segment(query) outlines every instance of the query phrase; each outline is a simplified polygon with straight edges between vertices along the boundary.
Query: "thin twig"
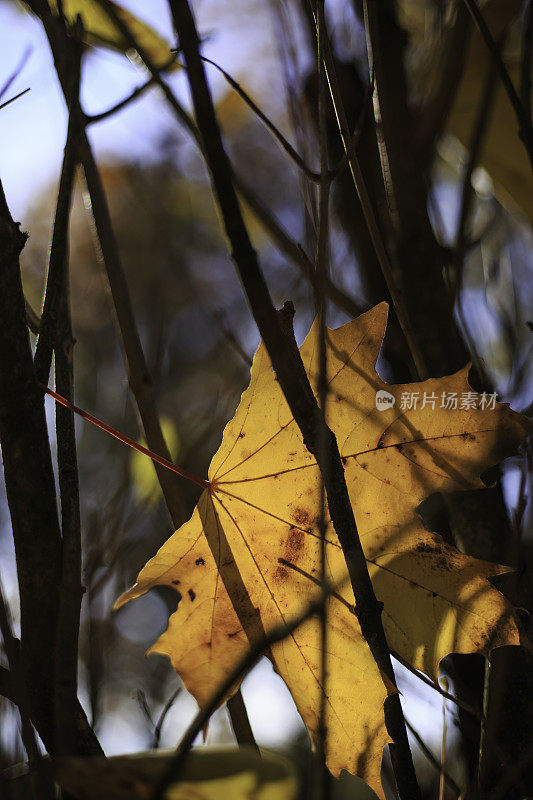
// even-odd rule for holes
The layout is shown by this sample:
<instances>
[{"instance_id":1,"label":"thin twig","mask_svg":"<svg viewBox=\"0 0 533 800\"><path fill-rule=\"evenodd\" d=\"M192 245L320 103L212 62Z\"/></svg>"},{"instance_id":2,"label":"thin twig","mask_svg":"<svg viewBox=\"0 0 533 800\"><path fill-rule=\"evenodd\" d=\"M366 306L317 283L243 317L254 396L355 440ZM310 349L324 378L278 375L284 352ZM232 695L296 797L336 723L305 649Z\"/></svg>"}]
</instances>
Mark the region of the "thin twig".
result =
<instances>
[{"instance_id":1,"label":"thin twig","mask_svg":"<svg viewBox=\"0 0 533 800\"><path fill-rule=\"evenodd\" d=\"M34 356L34 365L37 378L40 382L47 384L51 367L53 351L56 339L58 310L61 294L63 290L67 268L69 238L68 233L76 170L79 158L79 147L81 131L81 112L79 106L80 59L81 53L75 61L73 54L72 37L67 39L70 52L70 78L66 89L67 104L69 108L69 120L57 199L45 294L39 329L39 333Z\"/></svg>"},{"instance_id":2,"label":"thin twig","mask_svg":"<svg viewBox=\"0 0 533 800\"><path fill-rule=\"evenodd\" d=\"M447 726L446 705L446 701L443 697L442 706L442 713L443 717L441 749L441 762L439 788L439 800L444 800L446 777L446 763L447 741ZM443 681L445 689L447 689L448 685L447 679L445 677Z\"/></svg>"},{"instance_id":3,"label":"thin twig","mask_svg":"<svg viewBox=\"0 0 533 800\"><path fill-rule=\"evenodd\" d=\"M23 96L30 91L30 87L29 87L24 90L20 92L6 101L1 104L0 105L0 110L4 108Z\"/></svg>"},{"instance_id":4,"label":"thin twig","mask_svg":"<svg viewBox=\"0 0 533 800\"><path fill-rule=\"evenodd\" d=\"M328 387L327 372L326 321L327 310L325 289L328 276L329 216L329 206L331 182L328 166L327 129L327 86L323 60L323 40L326 32L323 0L317 0L314 10L317 30L317 67L319 84L318 89L318 130L320 161L320 177L318 207L318 230L315 257L315 270L316 274L315 295L319 329L319 357L318 402L321 413L327 418ZM320 685L322 690L320 696L318 739L319 797L323 800L329 800L331 793L331 776L327 767L328 749L327 704L327 686L328 672L327 668L328 642L328 603L325 602L319 614L320 628ZM326 542L327 527L326 506L326 477L321 472L319 506L320 563L320 584L322 593L325 594L327 583L327 565ZM325 435L325 426L317 425L316 435L323 463L328 465L327 452L328 443Z\"/></svg>"},{"instance_id":5,"label":"thin twig","mask_svg":"<svg viewBox=\"0 0 533 800\"><path fill-rule=\"evenodd\" d=\"M424 358L412 328L402 295L397 283L376 215L373 208L364 177L356 154L350 147L351 135L337 78L334 60L329 41L326 37L324 44L324 57L329 88L342 142L348 158L351 173L379 264L392 299L398 320L411 354L420 379L426 378L428 374Z\"/></svg>"},{"instance_id":6,"label":"thin twig","mask_svg":"<svg viewBox=\"0 0 533 800\"><path fill-rule=\"evenodd\" d=\"M149 79L145 83L140 86L135 88L128 96L105 111L99 113L94 115L85 115L85 125L88 126L105 120L122 110L144 94L149 88L157 84L157 76L166 71L176 60L176 55L174 54L163 67L156 69L155 73L150 75Z\"/></svg>"},{"instance_id":7,"label":"thin twig","mask_svg":"<svg viewBox=\"0 0 533 800\"><path fill-rule=\"evenodd\" d=\"M210 483L175 465L171 461L144 447L131 438L121 433L114 428L108 425L89 413L78 407L62 396L40 383L39 386L44 392L75 413L93 424L120 441L139 452L149 457L155 462L170 471L198 485L203 489L210 488Z\"/></svg>"},{"instance_id":8,"label":"thin twig","mask_svg":"<svg viewBox=\"0 0 533 800\"><path fill-rule=\"evenodd\" d=\"M442 769L442 765L434 755L423 739L420 734L408 719L405 718L406 725L409 731L417 743L425 757L429 762L439 773L443 774L445 781L459 799L461 795L461 790L449 773Z\"/></svg>"},{"instance_id":9,"label":"thin twig","mask_svg":"<svg viewBox=\"0 0 533 800\"><path fill-rule=\"evenodd\" d=\"M214 61L205 56L201 55L203 61L215 67L223 76L230 85L268 129L279 143L284 151L305 174L309 178L313 181L318 183L321 178L320 174L310 168L299 154L281 132L255 102L229 73Z\"/></svg>"},{"instance_id":10,"label":"thin twig","mask_svg":"<svg viewBox=\"0 0 533 800\"><path fill-rule=\"evenodd\" d=\"M128 96L105 111L92 115L85 115L85 124L88 126L95 124L107 119L131 104L135 100L140 97L150 88L155 85L156 81L153 75L145 83L140 86L135 88Z\"/></svg>"},{"instance_id":11,"label":"thin twig","mask_svg":"<svg viewBox=\"0 0 533 800\"><path fill-rule=\"evenodd\" d=\"M531 93L532 85L531 76L533 45L533 0L528 0L525 12L524 27L522 46L521 71L520 94L521 100L524 110L526 116L531 120L532 112L532 104Z\"/></svg>"},{"instance_id":12,"label":"thin twig","mask_svg":"<svg viewBox=\"0 0 533 800\"><path fill-rule=\"evenodd\" d=\"M165 720L168 714L182 690L182 686L178 686L166 701L154 727L154 734L152 742L152 749L159 749L160 744L162 729Z\"/></svg>"},{"instance_id":13,"label":"thin twig","mask_svg":"<svg viewBox=\"0 0 533 800\"><path fill-rule=\"evenodd\" d=\"M17 65L13 71L9 76L0 89L0 100L8 90L12 84L21 73L30 57L32 52L33 47L28 46L24 51Z\"/></svg>"},{"instance_id":14,"label":"thin twig","mask_svg":"<svg viewBox=\"0 0 533 800\"><path fill-rule=\"evenodd\" d=\"M394 672L381 618L382 607L377 601L369 575L346 484L344 471L334 434L328 427L311 388L292 331L292 309L286 305L284 320L280 323L247 231L234 187L232 168L226 154L199 50L199 39L188 0L170 0L170 7L187 68L187 74L198 127L201 132L205 156L212 178L213 188L237 270L246 293L252 311L288 405L309 450L315 457L325 483L330 515L345 557L355 598L358 621L379 669L394 683ZM385 718L393 743L390 747L396 767L395 774L402 798L420 798L398 693L392 693L385 702ZM327 443L325 458L320 447L322 436Z\"/></svg>"},{"instance_id":15,"label":"thin twig","mask_svg":"<svg viewBox=\"0 0 533 800\"><path fill-rule=\"evenodd\" d=\"M96 229L106 271L117 320L130 387L136 402L149 448L170 463L170 454L162 432L151 381L133 311L130 295L121 260L103 184L90 143L84 130L80 143L80 159L83 165ZM52 51L60 84L67 103L69 96L69 69L66 57L66 31L45 0L28 0L30 7L41 19ZM175 477L154 463L166 504L175 527L179 527L188 516L179 484ZM116 19L121 19L113 9Z\"/></svg>"},{"instance_id":16,"label":"thin twig","mask_svg":"<svg viewBox=\"0 0 533 800\"><path fill-rule=\"evenodd\" d=\"M77 674L80 613L83 590L81 583L81 530L78 475L74 419L72 411L58 405L56 409L56 435L62 535L62 565L55 653L55 712L56 752L60 755L76 755L75 737L77 722ZM68 234L79 142L82 129L79 99L82 49L82 29L80 21L68 39L71 67L68 104L69 110L69 123L59 190L43 314L40 323L35 360L36 376L48 381L53 348L55 354L55 381L57 390L71 401L73 390L72 333L70 313L68 266Z\"/></svg>"}]
</instances>

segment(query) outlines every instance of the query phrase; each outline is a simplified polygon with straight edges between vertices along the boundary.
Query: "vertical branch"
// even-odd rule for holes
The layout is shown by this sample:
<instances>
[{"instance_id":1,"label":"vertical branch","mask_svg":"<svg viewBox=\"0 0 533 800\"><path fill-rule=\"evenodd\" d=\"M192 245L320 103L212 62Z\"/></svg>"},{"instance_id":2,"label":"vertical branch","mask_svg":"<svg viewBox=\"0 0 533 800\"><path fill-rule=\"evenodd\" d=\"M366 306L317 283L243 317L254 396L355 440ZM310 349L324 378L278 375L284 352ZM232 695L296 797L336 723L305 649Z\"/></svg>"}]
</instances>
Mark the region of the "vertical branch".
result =
<instances>
[{"instance_id":1,"label":"vertical branch","mask_svg":"<svg viewBox=\"0 0 533 800\"><path fill-rule=\"evenodd\" d=\"M364 217L380 268L391 296L399 323L419 377L423 379L428 376L427 366L419 339L412 326L401 287L398 283L371 200L361 168L356 154L351 146L351 135L336 72L335 64L329 41L325 36L324 43L324 59L329 88L342 142L348 161L355 188L360 201Z\"/></svg>"},{"instance_id":2,"label":"vertical branch","mask_svg":"<svg viewBox=\"0 0 533 800\"><path fill-rule=\"evenodd\" d=\"M57 587L60 581L61 540L56 504L55 485L42 394L36 382L26 323L26 314L19 267L19 255L27 239L12 218L0 185L0 438L7 495L13 530L20 597L21 621L21 678L27 686L31 712L45 746L53 750L54 736L53 688L54 684L54 645L58 603Z\"/></svg>"},{"instance_id":3,"label":"vertical branch","mask_svg":"<svg viewBox=\"0 0 533 800\"><path fill-rule=\"evenodd\" d=\"M67 105L69 109L69 119L57 199L45 294L34 358L34 363L37 379L44 384L48 383L57 331L58 312L68 258L68 232L76 170L79 158L79 148L81 117L79 106L79 91L81 60L81 44L76 43L72 35L66 38L69 56L69 81L66 89Z\"/></svg>"},{"instance_id":4,"label":"vertical branch","mask_svg":"<svg viewBox=\"0 0 533 800\"><path fill-rule=\"evenodd\" d=\"M189 3L185 0L169 0L173 19L187 67L187 72L198 128L201 133L206 159L211 175L213 187L234 261L256 322L285 397L306 445L317 461L325 486L330 515L344 554L356 603L356 612L362 633L370 648L378 667L394 682L394 672L381 618L382 609L374 593L348 493L337 443L318 406L303 365L292 331L285 319L285 329L277 315L244 222L234 186L231 166L225 150L199 51L199 39ZM385 701L385 718L393 743L390 748L401 800L420 798L399 697L395 692ZM322 439L328 444L323 453L319 445Z\"/></svg>"},{"instance_id":5,"label":"vertical branch","mask_svg":"<svg viewBox=\"0 0 533 800\"><path fill-rule=\"evenodd\" d=\"M453 307L447 293L443 277L443 268L447 254L437 241L432 228L427 207L427 176L421 167L414 121L409 104L407 78L405 70L405 34L398 24L393 0L364 0L365 21L369 66L375 80L374 106L376 121L376 129L394 239L394 247L407 312L425 363L431 374L446 374L460 368L467 359L453 316ZM446 355L443 359L443 342L446 342Z\"/></svg>"},{"instance_id":6,"label":"vertical branch","mask_svg":"<svg viewBox=\"0 0 533 800\"><path fill-rule=\"evenodd\" d=\"M103 184L89 141L85 134L82 143L82 161L98 238L102 250L103 258L119 329L130 388L135 399L149 449L168 460L172 460L162 432L153 391L152 380L146 361L134 315L130 295L122 265ZM187 510L184 504L179 478L158 464L154 464L166 504L175 527L179 527L187 517Z\"/></svg>"},{"instance_id":7,"label":"vertical branch","mask_svg":"<svg viewBox=\"0 0 533 800\"><path fill-rule=\"evenodd\" d=\"M57 753L67 756L76 753L76 731L78 723L77 678L79 625L82 594L81 577L81 532L79 502L79 490L74 423L72 412L62 407L56 407L56 429L62 536L61 577L55 649L55 682L53 694ZM45 296L34 358L34 366L37 378L43 385L48 383L54 349L56 389L70 401L73 392L72 337L68 292L68 239L70 215L79 153L79 143L82 130L79 100L82 49L81 38L81 22L76 29L65 35L65 56L69 65L68 74L67 103L69 110L69 120L57 201Z\"/></svg>"},{"instance_id":8,"label":"vertical branch","mask_svg":"<svg viewBox=\"0 0 533 800\"><path fill-rule=\"evenodd\" d=\"M531 89L532 87L531 75L532 61L533 39L533 0L528 0L525 13L521 66L520 98L527 118L531 120L532 114Z\"/></svg>"},{"instance_id":9,"label":"vertical branch","mask_svg":"<svg viewBox=\"0 0 533 800\"><path fill-rule=\"evenodd\" d=\"M130 387L138 409L147 442L150 449L168 460L172 460L161 429L150 377L134 315L130 296L112 223L104 188L86 132L82 132L80 139L80 159L84 170L94 218L117 320ZM69 101L69 69L64 31L44 0L30 0L29 4L42 21L54 58L57 73L67 105ZM165 500L175 527L179 527L187 516L179 481L175 475L156 464L155 467Z\"/></svg>"},{"instance_id":10,"label":"vertical branch","mask_svg":"<svg viewBox=\"0 0 533 800\"><path fill-rule=\"evenodd\" d=\"M325 419L327 419L328 386L327 377L326 318L327 309L325 291L328 275L329 208L331 182L328 169L326 77L323 56L323 39L326 34L323 0L316 0L314 12L316 28L318 88L318 128L320 163L320 174L318 212L318 232L315 259L316 280L315 285L315 303L317 308L319 331L319 356L318 405ZM319 717L318 741L319 771L319 797L323 800L328 800L331 795L331 778L327 765L328 746L327 707L327 693L328 613L329 603L326 599L319 614L320 626L320 683L321 687ZM325 479L321 473L319 505L320 561L320 578L322 591L326 597L327 577L326 534L327 533ZM323 435L326 426L317 426L317 440L323 462L327 463L327 441Z\"/></svg>"},{"instance_id":11,"label":"vertical branch","mask_svg":"<svg viewBox=\"0 0 533 800\"><path fill-rule=\"evenodd\" d=\"M56 428L58 471L63 542L62 555L62 570L56 650L56 672L55 703L57 748L60 755L72 754L72 745L76 724L78 652L80 615L83 590L81 580L81 563L82 559L79 487L74 416L72 410L56 404ZM63 229L64 239L61 246L62 258L58 267L60 272L56 327L54 341L56 390L68 400L73 401L74 380L73 363L73 340L71 320L68 263L68 222ZM73 76L70 109L69 137L67 141L67 151L71 147L77 155L81 117L79 105L79 92L81 57L81 40L72 38ZM72 166L73 177L76 162Z\"/></svg>"},{"instance_id":12,"label":"vertical branch","mask_svg":"<svg viewBox=\"0 0 533 800\"><path fill-rule=\"evenodd\" d=\"M149 449L169 461L171 457L162 432L152 387L152 383L134 316L131 300L118 249L104 188L90 144L85 131L82 132L80 144L82 161L98 238L102 252L121 339L125 363L127 368L130 388L135 399ZM32 6L41 18L53 53L59 79L68 105L68 71L65 67L65 42L52 17L46 3L41 0L32 0ZM153 462L165 501L175 528L179 528L187 517L187 509L184 503L179 478L156 462ZM238 739L241 743L256 746L244 703L241 696L227 706ZM119 17L109 12L109 4L102 4L123 31L123 24ZM166 87L154 65L150 63L156 82ZM184 120L188 120L191 131L196 130L185 111L177 104ZM168 90L167 94L174 100L172 93ZM143 53L144 59L149 59L148 55ZM125 25L124 30L130 34Z\"/></svg>"}]
</instances>

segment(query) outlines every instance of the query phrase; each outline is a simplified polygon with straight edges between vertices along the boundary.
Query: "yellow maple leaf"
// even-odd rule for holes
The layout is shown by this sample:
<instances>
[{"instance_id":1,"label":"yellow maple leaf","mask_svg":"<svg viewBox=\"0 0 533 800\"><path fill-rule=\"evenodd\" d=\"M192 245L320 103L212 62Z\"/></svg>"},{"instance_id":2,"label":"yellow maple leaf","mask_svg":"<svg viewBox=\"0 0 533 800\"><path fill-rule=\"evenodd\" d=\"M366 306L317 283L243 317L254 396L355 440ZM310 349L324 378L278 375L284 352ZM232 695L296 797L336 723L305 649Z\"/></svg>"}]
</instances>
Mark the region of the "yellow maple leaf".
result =
<instances>
[{"instance_id":1,"label":"yellow maple leaf","mask_svg":"<svg viewBox=\"0 0 533 800\"><path fill-rule=\"evenodd\" d=\"M424 528L415 509L432 492L481 487L480 472L512 452L527 433L526 420L501 403L490 409L467 383L468 367L453 376L406 385L387 385L374 370L386 326L387 305L381 304L352 322L328 333L328 423L336 435L359 531L377 597L384 603L383 621L390 648L414 666L436 679L440 660L450 652L487 654L492 647L519 642L510 604L486 579L506 569L462 555ZM136 585L117 601L117 607L157 585L173 586L179 594L179 603L166 631L149 651L167 654L198 703L205 704L249 645L281 623L292 621L316 595L320 566L320 535L317 527L320 478L316 462L307 450L280 389L263 344L254 357L250 381L209 469L210 490L204 491L190 520L166 542L139 574ZM390 740L384 725L383 704L390 689L377 667L353 613L354 599L338 537L329 521L326 538L327 578L339 591L328 600L327 728L328 766L336 776L343 768L359 775L382 797L380 770L384 745ZM320 621L310 619L268 653L277 671L285 681L312 736L317 737L320 702ZM316 386L318 329L315 324L300 350L312 383ZM402 411L402 393L419 393L418 409ZM442 394L458 398L457 409L440 408Z\"/></svg>"}]
</instances>

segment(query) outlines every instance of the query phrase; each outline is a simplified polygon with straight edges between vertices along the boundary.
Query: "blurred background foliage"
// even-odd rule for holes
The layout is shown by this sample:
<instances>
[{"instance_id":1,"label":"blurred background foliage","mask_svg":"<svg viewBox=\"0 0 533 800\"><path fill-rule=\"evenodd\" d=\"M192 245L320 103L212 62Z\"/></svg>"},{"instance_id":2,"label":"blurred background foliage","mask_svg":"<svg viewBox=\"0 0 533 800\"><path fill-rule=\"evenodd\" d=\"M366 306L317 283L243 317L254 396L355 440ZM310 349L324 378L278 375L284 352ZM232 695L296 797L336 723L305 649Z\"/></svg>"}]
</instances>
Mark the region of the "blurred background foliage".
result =
<instances>
[{"instance_id":1,"label":"blurred background foliage","mask_svg":"<svg viewBox=\"0 0 533 800\"><path fill-rule=\"evenodd\" d=\"M259 339L226 251L201 156L155 92L157 104L143 96L131 121L131 138L137 137L147 114L160 114L150 155L102 152L99 163L167 443L176 464L203 476L248 379L250 361ZM533 282L531 278L533 198L531 172L516 133L516 122L503 89L497 83L479 35L459 29L451 0L401 0L397 9L408 38L409 91L414 115L440 102L425 118L430 127L442 113L442 84L458 66L458 87L428 168L430 214L440 245L456 253L460 233L461 258L451 258L446 269L457 318L473 361L502 398L521 411L531 410ZM166 659L142 655L164 627L175 597L157 591L114 614L111 604L170 533L171 523L150 462L84 421L77 420L84 551L80 679L81 699L104 747L115 752L175 744L195 709L188 697ZM306 7L294 0L271 0L267 3L206 0L196 5L207 56L216 57L316 168L314 43ZM76 403L119 430L143 441L130 391L87 195L81 175L75 192L70 231L70 256ZM236 170L293 241L312 257L315 244L316 199L314 185L296 169L241 98L210 67L220 118ZM361 310L387 296L349 176L345 172L335 183L331 227L331 274L334 284ZM367 102L368 68L360 2L328 2L330 31L353 126ZM312 291L300 268L278 249L265 226L247 206L246 218L277 305L290 297L297 308L296 334L301 339L314 315ZM30 305L38 312L42 303L57 188L57 177L24 204L23 228L31 233L22 258L24 289ZM487 0L483 6L498 39L513 22L503 52L517 84L525 18L519 0ZM438 756L440 702L402 678L411 719ZM510 520L522 494L529 497L530 463L527 454L504 465L503 486ZM12 708L1 698L0 766L8 766L23 758ZM16 625L17 611L8 513L4 499L0 508L2 568ZM293 703L264 663L249 684L252 723L260 725L261 703L254 717L252 691L279 692L281 706ZM268 742L308 749L307 735L290 709L285 729L272 734ZM360 142L360 159L372 191L378 150L368 118ZM384 378L398 376L398 331L392 326L379 367ZM137 32L161 64L169 54L164 36L137 24ZM458 783L464 774L456 725L449 724L449 769ZM89 43L127 49L122 39L86 20ZM494 86L482 142L476 142L473 133L484 93L491 80ZM0 9L23 50L26 29L12 11L13 2L2 0ZM434 798L439 774L415 749L427 796ZM232 740L224 710L212 720L209 742ZM531 513L528 509L520 522L525 570L531 562ZM465 199L464 173L473 166L471 209L462 231L458 230ZM129 4L159 30L165 28L153 7ZM348 318L347 312L331 302L328 322L336 326ZM193 485L182 482L185 506L192 511L198 494ZM333 119L329 142L332 164L341 156ZM88 2L64 2L66 14L86 12ZM452 25L457 25L454 54L443 48ZM101 51L90 52L85 67L87 81ZM157 722L169 698L174 700L160 731ZM137 67L127 72L133 86L144 73ZM178 69L173 84L187 103ZM469 165L469 154L479 145L477 163ZM5 76L17 65L3 62ZM14 86L25 81L24 65ZM373 202L383 203L376 187ZM99 98L96 83L90 98ZM457 724L454 708L448 715Z\"/></svg>"}]
</instances>

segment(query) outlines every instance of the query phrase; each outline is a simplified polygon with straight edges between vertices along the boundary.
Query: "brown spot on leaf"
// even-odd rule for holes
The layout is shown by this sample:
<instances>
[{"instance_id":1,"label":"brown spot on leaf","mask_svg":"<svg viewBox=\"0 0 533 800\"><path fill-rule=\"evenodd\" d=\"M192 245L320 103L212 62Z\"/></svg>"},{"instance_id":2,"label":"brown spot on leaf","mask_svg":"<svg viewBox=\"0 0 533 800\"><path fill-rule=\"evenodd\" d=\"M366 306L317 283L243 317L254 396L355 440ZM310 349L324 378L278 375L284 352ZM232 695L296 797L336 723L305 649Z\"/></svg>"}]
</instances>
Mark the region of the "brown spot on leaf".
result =
<instances>
[{"instance_id":1,"label":"brown spot on leaf","mask_svg":"<svg viewBox=\"0 0 533 800\"><path fill-rule=\"evenodd\" d=\"M196 596L195 592L191 589L188 590L188 594L189 596L191 601L194 601L196 597Z\"/></svg>"},{"instance_id":2,"label":"brown spot on leaf","mask_svg":"<svg viewBox=\"0 0 533 800\"><path fill-rule=\"evenodd\" d=\"M197 559L196 558L195 565L205 565L205 560L201 557Z\"/></svg>"},{"instance_id":3,"label":"brown spot on leaf","mask_svg":"<svg viewBox=\"0 0 533 800\"><path fill-rule=\"evenodd\" d=\"M442 553L442 548L437 545L432 545L426 542L421 542L417 544L415 549L417 552L432 553L438 553L436 554Z\"/></svg>"},{"instance_id":4,"label":"brown spot on leaf","mask_svg":"<svg viewBox=\"0 0 533 800\"><path fill-rule=\"evenodd\" d=\"M293 526L290 526L289 533L287 545L287 550L293 554L297 555L302 548L304 544L304 535L305 535L303 531ZM291 560L289 557L287 560Z\"/></svg>"},{"instance_id":5,"label":"brown spot on leaf","mask_svg":"<svg viewBox=\"0 0 533 800\"><path fill-rule=\"evenodd\" d=\"M174 585L178 585L180 584L180 580L176 580L178 579L172 581L173 586Z\"/></svg>"},{"instance_id":6,"label":"brown spot on leaf","mask_svg":"<svg viewBox=\"0 0 533 800\"><path fill-rule=\"evenodd\" d=\"M297 524L302 526L311 524L311 518L309 513L306 509L295 507L292 513L293 518Z\"/></svg>"}]
</instances>

